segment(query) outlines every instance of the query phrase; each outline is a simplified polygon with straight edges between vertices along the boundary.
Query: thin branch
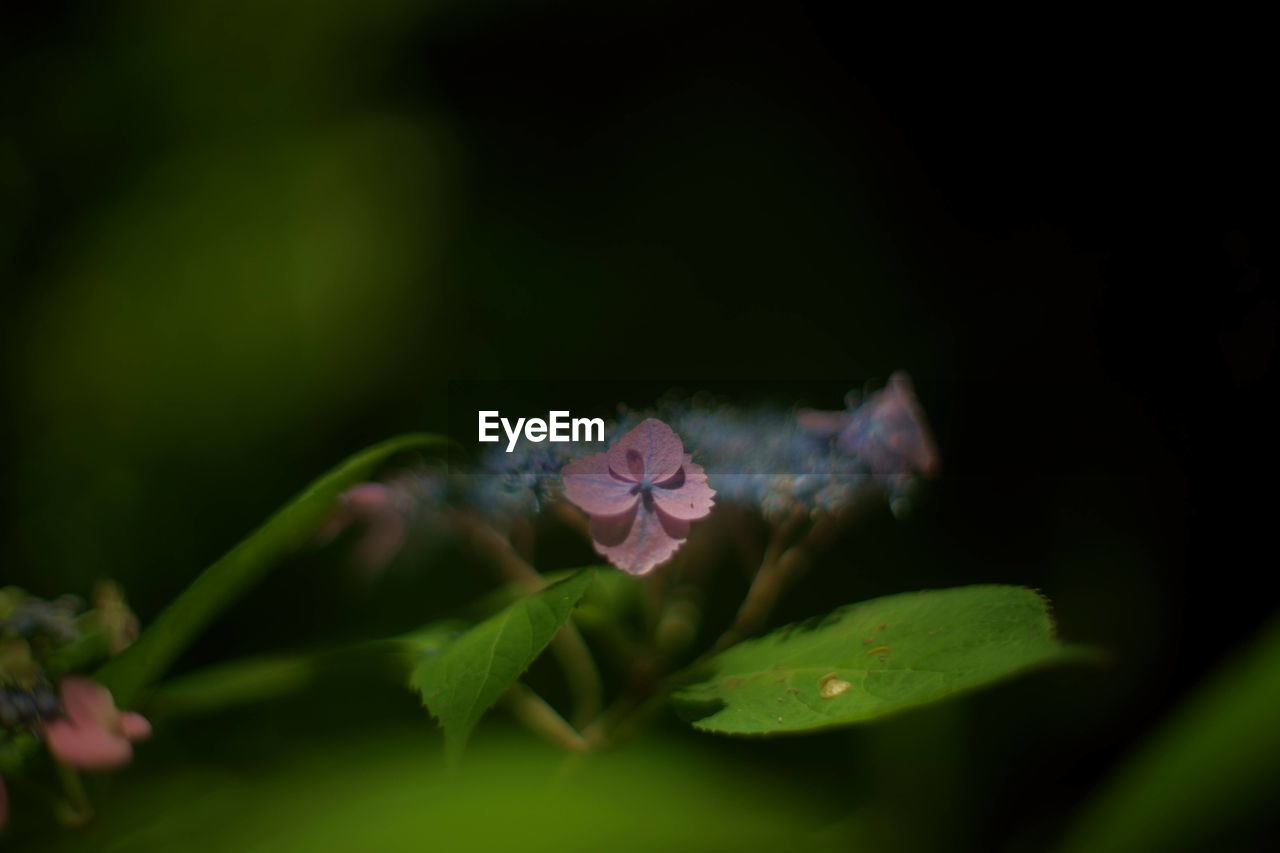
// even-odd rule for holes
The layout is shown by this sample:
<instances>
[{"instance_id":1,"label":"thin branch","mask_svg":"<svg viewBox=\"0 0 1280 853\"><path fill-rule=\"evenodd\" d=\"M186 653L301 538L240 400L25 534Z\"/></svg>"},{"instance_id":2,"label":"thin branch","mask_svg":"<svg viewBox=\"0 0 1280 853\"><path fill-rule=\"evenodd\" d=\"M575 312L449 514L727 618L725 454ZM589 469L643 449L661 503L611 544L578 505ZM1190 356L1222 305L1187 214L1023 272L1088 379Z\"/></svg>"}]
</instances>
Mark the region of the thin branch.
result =
<instances>
[{"instance_id":1,"label":"thin branch","mask_svg":"<svg viewBox=\"0 0 1280 853\"><path fill-rule=\"evenodd\" d=\"M80 828L89 822L93 814L82 780L76 770L61 761L55 759L54 763L59 780L66 798L59 811L58 818L66 825L72 828Z\"/></svg>"},{"instance_id":2,"label":"thin branch","mask_svg":"<svg viewBox=\"0 0 1280 853\"><path fill-rule=\"evenodd\" d=\"M597 717L603 705L603 682L588 646L575 625L570 621L565 624L552 641L552 650L564 673L572 698L574 710L571 716L577 725L585 725ZM517 553L507 538L475 516L468 514L459 514L459 523L472 545L492 562L507 580L532 591L540 590L546 586L545 579Z\"/></svg>"},{"instance_id":3,"label":"thin branch","mask_svg":"<svg viewBox=\"0 0 1280 853\"><path fill-rule=\"evenodd\" d=\"M759 568L730 628L718 639L714 650L720 651L755 633L766 622L787 582L807 564L807 555L802 544L789 545L808 520L808 514L802 507L798 507L773 529Z\"/></svg>"},{"instance_id":4,"label":"thin branch","mask_svg":"<svg viewBox=\"0 0 1280 853\"><path fill-rule=\"evenodd\" d=\"M584 752L588 750L588 742L548 704L534 692L522 684L516 683L504 695L503 700L518 720L532 730L553 742L573 752Z\"/></svg>"},{"instance_id":5,"label":"thin branch","mask_svg":"<svg viewBox=\"0 0 1280 853\"><path fill-rule=\"evenodd\" d=\"M573 707L572 719L576 727L580 728L592 722L600 713L603 706L603 684L598 668L584 639L576 626L570 620L552 640L552 649L564 673L570 690Z\"/></svg>"}]
</instances>

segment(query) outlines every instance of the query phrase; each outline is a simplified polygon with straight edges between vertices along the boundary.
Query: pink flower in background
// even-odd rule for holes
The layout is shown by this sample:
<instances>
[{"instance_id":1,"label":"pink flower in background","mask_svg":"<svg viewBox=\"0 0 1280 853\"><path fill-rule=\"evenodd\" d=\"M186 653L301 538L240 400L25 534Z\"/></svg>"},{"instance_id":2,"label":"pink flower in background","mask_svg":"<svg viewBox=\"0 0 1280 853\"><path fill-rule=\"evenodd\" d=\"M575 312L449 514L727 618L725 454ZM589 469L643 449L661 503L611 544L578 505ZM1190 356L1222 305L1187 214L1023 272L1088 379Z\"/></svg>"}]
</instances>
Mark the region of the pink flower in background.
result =
<instances>
[{"instance_id":1,"label":"pink flower in background","mask_svg":"<svg viewBox=\"0 0 1280 853\"><path fill-rule=\"evenodd\" d=\"M352 559L360 569L370 574L386 566L399 552L407 536L408 519L412 506L411 497L395 484L367 482L352 487L341 495L337 507L316 533L314 543L320 546L331 541L350 526L361 526L361 533L353 548Z\"/></svg>"},{"instance_id":2,"label":"pink flower in background","mask_svg":"<svg viewBox=\"0 0 1280 853\"><path fill-rule=\"evenodd\" d=\"M939 454L928 429L910 378L903 370L891 375L885 387L868 398L865 404L854 413L850 423L837 442L841 449L867 459L878 473L894 473L917 472L926 476L936 475L939 467Z\"/></svg>"},{"instance_id":3,"label":"pink flower in background","mask_svg":"<svg viewBox=\"0 0 1280 853\"><path fill-rule=\"evenodd\" d=\"M691 522L709 515L715 492L707 483L706 473L685 452L679 436L665 423L650 417L617 441L607 452L576 459L566 464L562 472L565 497L590 516L590 531L596 551L620 569L634 575L646 574L673 556L688 535Z\"/></svg>"},{"instance_id":4,"label":"pink flower in background","mask_svg":"<svg viewBox=\"0 0 1280 853\"><path fill-rule=\"evenodd\" d=\"M850 411L838 412L803 410L798 413L799 424L815 435L835 437L835 445L840 451L864 459L874 474L883 476L917 474L935 476L939 467L939 455L914 392L912 381L906 372L898 371L891 375L884 389L869 395L859 406Z\"/></svg>"},{"instance_id":5,"label":"pink flower in background","mask_svg":"<svg viewBox=\"0 0 1280 853\"><path fill-rule=\"evenodd\" d=\"M60 761L75 768L88 770L111 769L128 763L132 756L132 742L146 739L151 733L150 723L138 713L118 711L108 689L86 677L68 676L59 683L64 715L45 724L45 739L51 753Z\"/></svg>"}]
</instances>

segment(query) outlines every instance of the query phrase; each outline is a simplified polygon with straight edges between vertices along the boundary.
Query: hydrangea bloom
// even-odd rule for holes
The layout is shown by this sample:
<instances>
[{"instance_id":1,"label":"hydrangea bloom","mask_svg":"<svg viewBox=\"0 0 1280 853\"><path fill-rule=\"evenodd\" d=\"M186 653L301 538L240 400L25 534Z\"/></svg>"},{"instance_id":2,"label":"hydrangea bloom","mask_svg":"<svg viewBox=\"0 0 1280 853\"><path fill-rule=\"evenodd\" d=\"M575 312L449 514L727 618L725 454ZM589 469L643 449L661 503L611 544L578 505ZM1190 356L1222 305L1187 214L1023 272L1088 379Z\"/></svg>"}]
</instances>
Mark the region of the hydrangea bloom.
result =
<instances>
[{"instance_id":1,"label":"hydrangea bloom","mask_svg":"<svg viewBox=\"0 0 1280 853\"><path fill-rule=\"evenodd\" d=\"M522 442L510 453L496 446L481 456L475 469L469 472L460 490L463 503L498 518L510 518L531 515L540 511L544 503L554 492L561 470L567 461L582 453L571 444L533 444Z\"/></svg>"},{"instance_id":2,"label":"hydrangea bloom","mask_svg":"<svg viewBox=\"0 0 1280 853\"><path fill-rule=\"evenodd\" d=\"M316 534L316 544L326 544L352 525L362 525L363 531L352 553L353 560L363 570L371 574L391 561L399 551L406 536L408 509L407 502L392 485L376 482L366 482L355 485L341 495L338 506Z\"/></svg>"},{"instance_id":3,"label":"hydrangea bloom","mask_svg":"<svg viewBox=\"0 0 1280 853\"><path fill-rule=\"evenodd\" d=\"M885 500L896 515L908 510L920 478L937 475L940 457L906 372L894 372L883 389L865 395L849 394L845 410L825 411L758 404L744 407L704 396L669 398L648 411L619 407L618 417L606 427L610 443L639 427L646 418L656 417L698 452L700 467L718 500L756 508L771 522L786 518L798 510L835 515L858 505ZM453 467L430 474L430 492L441 505L473 509L501 526L512 519L534 515L558 495L565 465L580 459L584 449L572 444L520 444L510 453L498 446L482 454L473 469ZM602 516L609 514L588 509L588 515Z\"/></svg>"},{"instance_id":4,"label":"hydrangea bloom","mask_svg":"<svg viewBox=\"0 0 1280 853\"><path fill-rule=\"evenodd\" d=\"M411 524L427 522L432 511L444 504L446 484L436 471L415 471L403 472L384 482L372 481L359 483L346 490L339 498L334 509L313 535L312 545L318 547L326 545L348 530L355 530L349 554L351 563L367 576L372 576L392 563L408 543Z\"/></svg>"},{"instance_id":5,"label":"hydrangea bloom","mask_svg":"<svg viewBox=\"0 0 1280 853\"><path fill-rule=\"evenodd\" d=\"M835 445L841 451L864 460L877 476L907 475L917 473L933 477L937 472L939 460L937 450L929 433L909 376L901 370L891 375L884 389L869 396L863 404L846 412L820 412L808 410L799 413L801 425L818 435L835 435Z\"/></svg>"},{"instance_id":6,"label":"hydrangea bloom","mask_svg":"<svg viewBox=\"0 0 1280 853\"><path fill-rule=\"evenodd\" d=\"M132 742L145 739L152 733L150 723L138 713L118 711L108 689L88 678L70 675L60 682L61 696L65 715L45 724L45 737L49 750L57 759L70 766L86 770L109 769L126 764L132 758Z\"/></svg>"},{"instance_id":7,"label":"hydrangea bloom","mask_svg":"<svg viewBox=\"0 0 1280 853\"><path fill-rule=\"evenodd\" d=\"M705 472L685 453L681 439L667 424L650 417L618 440L608 451L573 460L562 469L564 496L590 516L590 533L597 552L623 571L637 575L646 574L673 556L688 535L691 522L709 515L716 492L708 485Z\"/></svg>"}]
</instances>

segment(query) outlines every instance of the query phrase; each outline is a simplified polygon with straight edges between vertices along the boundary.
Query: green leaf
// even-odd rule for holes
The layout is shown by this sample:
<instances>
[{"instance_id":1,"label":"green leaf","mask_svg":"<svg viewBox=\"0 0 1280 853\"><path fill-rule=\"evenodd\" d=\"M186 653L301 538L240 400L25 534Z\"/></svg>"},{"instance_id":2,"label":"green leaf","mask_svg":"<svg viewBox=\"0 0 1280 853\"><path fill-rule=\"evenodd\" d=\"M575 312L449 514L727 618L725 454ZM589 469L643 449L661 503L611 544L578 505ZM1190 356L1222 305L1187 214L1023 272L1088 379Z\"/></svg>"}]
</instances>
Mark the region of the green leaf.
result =
<instances>
[{"instance_id":1,"label":"green leaf","mask_svg":"<svg viewBox=\"0 0 1280 853\"><path fill-rule=\"evenodd\" d=\"M694 727L715 733L764 735L793 733L865 722L985 685L1031 668L1082 656L1082 650L1065 647L1056 638L1047 603L1037 592L1012 586L985 585L894 595L842 608L823 618L785 627L761 639L743 642L712 659L713 676L680 690L674 698L683 715L696 717Z\"/></svg>"},{"instance_id":2,"label":"green leaf","mask_svg":"<svg viewBox=\"0 0 1280 853\"><path fill-rule=\"evenodd\" d=\"M1250 817L1274 812L1274 793L1280 785L1280 727L1276 721L1276 699L1280 694L1280 621L1275 619L1251 646L1231 655L1231 659L1185 702L1124 765L1085 814L1061 849L1074 853L1118 853L1122 851L1238 849L1244 839L1222 834Z\"/></svg>"},{"instance_id":3,"label":"green leaf","mask_svg":"<svg viewBox=\"0 0 1280 853\"><path fill-rule=\"evenodd\" d=\"M302 653L253 656L209 666L160 683L148 692L144 710L148 715L169 717L193 714L207 714L235 706L263 702L317 688L329 681L343 664L354 665L367 672L372 667L383 669L398 683L427 655L437 651L461 633L466 625L454 619L429 624L402 635L362 641L354 644Z\"/></svg>"},{"instance_id":4,"label":"green leaf","mask_svg":"<svg viewBox=\"0 0 1280 853\"><path fill-rule=\"evenodd\" d=\"M512 604L504 610L473 628L435 654L424 659L410 678L410 685L420 692L427 708L440 722L445 732L446 752L454 761L459 756L469 734L485 711L497 701L547 646L566 621L591 582L595 572L585 570Z\"/></svg>"},{"instance_id":5,"label":"green leaf","mask_svg":"<svg viewBox=\"0 0 1280 853\"><path fill-rule=\"evenodd\" d=\"M166 608L132 645L101 668L95 677L113 691L117 702L126 707L133 703L139 692L163 674L172 663L221 612L265 576L280 559L299 549L312 537L343 491L373 475L378 467L394 455L407 450L442 447L448 442L446 438L425 434L411 434L384 441L354 455L309 485L249 536L204 571Z\"/></svg>"},{"instance_id":6,"label":"green leaf","mask_svg":"<svg viewBox=\"0 0 1280 853\"><path fill-rule=\"evenodd\" d=\"M191 714L208 714L239 705L268 701L299 692L312 686L322 671L320 657L312 655L271 655L243 659L212 666L163 682L148 694L145 711L154 721L159 715L166 718Z\"/></svg>"}]
</instances>

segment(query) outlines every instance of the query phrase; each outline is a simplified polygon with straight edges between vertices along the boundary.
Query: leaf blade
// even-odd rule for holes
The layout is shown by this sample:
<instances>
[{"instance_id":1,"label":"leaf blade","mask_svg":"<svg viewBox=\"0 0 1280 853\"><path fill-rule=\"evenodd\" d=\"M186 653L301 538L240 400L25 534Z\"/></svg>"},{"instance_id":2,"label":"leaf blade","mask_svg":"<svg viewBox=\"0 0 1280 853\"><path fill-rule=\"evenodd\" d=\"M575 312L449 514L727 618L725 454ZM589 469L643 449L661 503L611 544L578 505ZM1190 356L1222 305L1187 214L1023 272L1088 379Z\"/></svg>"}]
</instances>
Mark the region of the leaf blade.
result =
<instances>
[{"instance_id":1,"label":"leaf blade","mask_svg":"<svg viewBox=\"0 0 1280 853\"><path fill-rule=\"evenodd\" d=\"M687 714L702 715L692 722L697 729L722 734L759 735L789 734L862 723L968 691L1034 668L1079 657L1084 653L1058 642L1045 600L1033 591L1011 586L983 585L882 597L838 610L822 619L785 627L767 636L738 644L712 659L713 676L677 691L673 699Z\"/></svg>"},{"instance_id":2,"label":"leaf blade","mask_svg":"<svg viewBox=\"0 0 1280 853\"><path fill-rule=\"evenodd\" d=\"M445 437L426 434L410 434L393 438L360 451L311 483L253 532L205 570L148 626L133 644L102 666L94 676L112 691L118 704L128 707L142 689L160 676L218 614L262 578L280 558L297 550L309 540L343 491L372 475L383 462L401 451L441 447L448 443Z\"/></svg>"},{"instance_id":3,"label":"leaf blade","mask_svg":"<svg viewBox=\"0 0 1280 853\"><path fill-rule=\"evenodd\" d=\"M514 603L461 636L432 656L423 660L411 676L410 685L420 693L427 710L440 721L445 733L446 752L452 761L457 759L471 731L482 716L519 677L547 646L565 623L592 581L594 573L587 569Z\"/></svg>"}]
</instances>

